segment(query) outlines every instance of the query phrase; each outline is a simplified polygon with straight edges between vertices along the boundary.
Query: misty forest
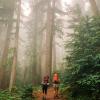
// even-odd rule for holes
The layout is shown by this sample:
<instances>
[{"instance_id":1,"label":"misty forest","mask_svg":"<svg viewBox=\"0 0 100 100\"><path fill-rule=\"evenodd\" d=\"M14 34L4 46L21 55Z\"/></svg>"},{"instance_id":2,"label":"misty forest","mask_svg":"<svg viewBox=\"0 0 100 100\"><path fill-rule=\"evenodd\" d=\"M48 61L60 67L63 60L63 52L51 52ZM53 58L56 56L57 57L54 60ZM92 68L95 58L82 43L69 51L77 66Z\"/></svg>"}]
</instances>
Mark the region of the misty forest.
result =
<instances>
[{"instance_id":1,"label":"misty forest","mask_svg":"<svg viewBox=\"0 0 100 100\"><path fill-rule=\"evenodd\" d=\"M100 0L0 0L0 100L100 100ZM49 81L47 86L48 92L45 96L42 92L42 86L44 86L43 80L46 75L48 76L48 81ZM59 80L58 85L53 81L53 77L54 73L57 73ZM55 98L55 87L55 83L59 89L57 98Z\"/></svg>"}]
</instances>

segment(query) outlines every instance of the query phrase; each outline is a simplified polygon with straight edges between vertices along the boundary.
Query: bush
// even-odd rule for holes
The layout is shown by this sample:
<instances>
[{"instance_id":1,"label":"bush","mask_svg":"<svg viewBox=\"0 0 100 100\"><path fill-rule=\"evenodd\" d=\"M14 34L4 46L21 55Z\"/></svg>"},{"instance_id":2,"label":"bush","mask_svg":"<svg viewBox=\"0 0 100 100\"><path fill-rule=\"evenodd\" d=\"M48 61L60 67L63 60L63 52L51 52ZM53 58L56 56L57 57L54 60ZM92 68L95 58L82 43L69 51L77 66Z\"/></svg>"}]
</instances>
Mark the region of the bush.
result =
<instances>
[{"instance_id":1,"label":"bush","mask_svg":"<svg viewBox=\"0 0 100 100\"><path fill-rule=\"evenodd\" d=\"M34 96L33 95L33 89L32 85L27 85L29 86L25 86L19 89L17 87L13 87L11 92L10 92L7 90L0 91L0 100L33 100Z\"/></svg>"},{"instance_id":2,"label":"bush","mask_svg":"<svg viewBox=\"0 0 100 100\"><path fill-rule=\"evenodd\" d=\"M33 98L33 89L32 85L27 85L29 86L25 86L23 87L21 96L22 100L32 100Z\"/></svg>"},{"instance_id":3,"label":"bush","mask_svg":"<svg viewBox=\"0 0 100 100\"><path fill-rule=\"evenodd\" d=\"M0 91L0 100L21 100L20 96L16 93L13 93L6 90L2 91Z\"/></svg>"},{"instance_id":4,"label":"bush","mask_svg":"<svg viewBox=\"0 0 100 100\"><path fill-rule=\"evenodd\" d=\"M100 98L100 26L100 18L98 15L97 17L93 17L89 18L90 17L85 17L79 20L79 21L75 27L75 33L73 35L71 34L72 41L68 44L65 46L70 45L71 52L69 53L71 54L66 57L67 64L68 66L66 67L70 66L70 69L65 72L64 84L69 84L71 85L71 89L70 96L74 98L78 98L75 100L86 100L85 98L88 98L89 96L90 100L99 100ZM83 96L84 98L82 98Z\"/></svg>"}]
</instances>

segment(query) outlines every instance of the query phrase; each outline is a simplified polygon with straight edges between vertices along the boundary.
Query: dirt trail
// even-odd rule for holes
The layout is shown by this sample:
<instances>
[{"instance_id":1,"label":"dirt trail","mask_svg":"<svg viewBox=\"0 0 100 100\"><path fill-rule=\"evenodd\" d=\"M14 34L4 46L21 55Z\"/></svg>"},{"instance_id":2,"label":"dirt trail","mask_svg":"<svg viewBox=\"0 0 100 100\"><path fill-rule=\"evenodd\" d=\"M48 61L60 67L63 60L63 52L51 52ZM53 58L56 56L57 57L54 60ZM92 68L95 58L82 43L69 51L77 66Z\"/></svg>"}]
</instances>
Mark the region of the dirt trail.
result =
<instances>
[{"instance_id":1,"label":"dirt trail","mask_svg":"<svg viewBox=\"0 0 100 100\"><path fill-rule=\"evenodd\" d=\"M43 98L43 95L41 91L40 90L37 94L37 100L62 100L64 99L59 98L61 97L54 99L54 92L53 88L49 88L48 91L48 95L47 93L46 99Z\"/></svg>"}]
</instances>

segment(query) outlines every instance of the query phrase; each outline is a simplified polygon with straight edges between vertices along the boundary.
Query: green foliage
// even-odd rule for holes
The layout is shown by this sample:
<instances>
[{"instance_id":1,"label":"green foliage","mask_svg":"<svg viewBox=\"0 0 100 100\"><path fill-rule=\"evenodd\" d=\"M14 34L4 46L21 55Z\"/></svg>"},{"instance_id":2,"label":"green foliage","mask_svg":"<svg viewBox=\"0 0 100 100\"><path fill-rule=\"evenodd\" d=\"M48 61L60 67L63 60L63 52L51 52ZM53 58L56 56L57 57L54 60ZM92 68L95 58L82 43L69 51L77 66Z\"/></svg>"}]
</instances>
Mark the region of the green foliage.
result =
<instances>
[{"instance_id":1,"label":"green foliage","mask_svg":"<svg viewBox=\"0 0 100 100\"><path fill-rule=\"evenodd\" d=\"M2 91L0 91L0 100L21 100L20 96L16 93L13 93L6 90Z\"/></svg>"},{"instance_id":2,"label":"green foliage","mask_svg":"<svg viewBox=\"0 0 100 100\"><path fill-rule=\"evenodd\" d=\"M93 17L89 18L89 17L80 18L80 19L77 25L74 25L74 30L76 31L72 34L71 35L72 41L70 41L70 43L65 46L68 47L69 47L71 51L69 56L66 57L67 63L67 69L65 73L68 73L64 75L64 81L67 85L67 83L71 85L71 96L74 97L81 96L81 95L85 97L86 96L91 98L91 100L95 100L99 98L100 98L100 64L100 26L100 18L98 15L97 17ZM78 99L81 100L86 100L84 99Z\"/></svg>"},{"instance_id":3,"label":"green foliage","mask_svg":"<svg viewBox=\"0 0 100 100\"><path fill-rule=\"evenodd\" d=\"M0 100L33 100L34 99L33 92L34 89L33 89L32 85L27 85L29 86L25 86L19 89L17 87L13 87L10 93L8 90L6 90L0 91Z\"/></svg>"},{"instance_id":4,"label":"green foliage","mask_svg":"<svg viewBox=\"0 0 100 100\"><path fill-rule=\"evenodd\" d=\"M22 95L21 96L22 100L32 100L33 97L32 92L33 94L33 89L32 85L27 85L29 86L24 86L22 90Z\"/></svg>"}]
</instances>

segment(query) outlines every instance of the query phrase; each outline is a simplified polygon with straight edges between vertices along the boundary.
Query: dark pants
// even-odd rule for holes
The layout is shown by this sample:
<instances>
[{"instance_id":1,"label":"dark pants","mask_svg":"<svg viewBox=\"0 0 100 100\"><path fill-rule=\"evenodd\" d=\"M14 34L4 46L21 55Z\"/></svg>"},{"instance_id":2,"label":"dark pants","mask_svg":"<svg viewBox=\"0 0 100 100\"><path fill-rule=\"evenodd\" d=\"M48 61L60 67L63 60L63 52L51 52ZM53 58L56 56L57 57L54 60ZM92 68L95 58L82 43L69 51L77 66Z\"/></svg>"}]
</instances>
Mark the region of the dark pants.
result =
<instances>
[{"instance_id":1,"label":"dark pants","mask_svg":"<svg viewBox=\"0 0 100 100\"><path fill-rule=\"evenodd\" d=\"M46 84L44 84L42 88L43 93L47 94L48 85Z\"/></svg>"}]
</instances>

